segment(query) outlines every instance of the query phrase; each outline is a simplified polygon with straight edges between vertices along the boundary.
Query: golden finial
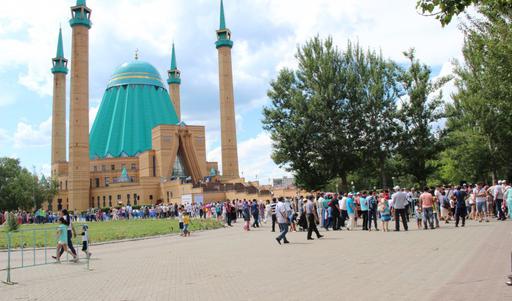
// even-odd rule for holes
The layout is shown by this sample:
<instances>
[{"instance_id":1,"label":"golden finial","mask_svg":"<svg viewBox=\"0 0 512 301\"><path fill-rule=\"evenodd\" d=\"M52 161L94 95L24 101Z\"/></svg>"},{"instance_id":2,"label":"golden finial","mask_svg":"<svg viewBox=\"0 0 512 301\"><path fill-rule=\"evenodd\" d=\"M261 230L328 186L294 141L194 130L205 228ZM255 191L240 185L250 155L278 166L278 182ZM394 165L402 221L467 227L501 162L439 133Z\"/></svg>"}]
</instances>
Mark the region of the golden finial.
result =
<instances>
[{"instance_id":1,"label":"golden finial","mask_svg":"<svg viewBox=\"0 0 512 301\"><path fill-rule=\"evenodd\" d=\"M135 60L138 60L139 58L139 51L138 47L135 51Z\"/></svg>"}]
</instances>

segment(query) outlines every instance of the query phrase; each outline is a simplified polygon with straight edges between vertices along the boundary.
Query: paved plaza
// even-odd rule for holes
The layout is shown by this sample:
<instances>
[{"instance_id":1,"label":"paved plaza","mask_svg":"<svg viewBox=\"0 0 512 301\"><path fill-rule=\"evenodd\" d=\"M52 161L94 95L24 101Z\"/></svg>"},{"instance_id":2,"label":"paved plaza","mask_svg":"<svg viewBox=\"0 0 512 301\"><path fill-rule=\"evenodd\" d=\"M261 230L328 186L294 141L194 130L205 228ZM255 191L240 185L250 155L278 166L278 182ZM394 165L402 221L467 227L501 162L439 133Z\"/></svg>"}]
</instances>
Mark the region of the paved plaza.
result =
<instances>
[{"instance_id":1,"label":"paved plaza","mask_svg":"<svg viewBox=\"0 0 512 301\"><path fill-rule=\"evenodd\" d=\"M103 245L92 247L91 271L87 271L83 262L76 264L69 263L53 264L13 271L13 280L19 283L13 286L0 285L0 300L242 300L502 300L512 300L512 287L505 286L505 275L510 273L510 259L512 248L512 222L470 223L464 228L456 228L451 224L436 230L418 231L411 221L409 232L390 233L356 231L326 232L322 240L307 241L304 233L289 233L290 245L278 245L268 226L243 233L240 222L231 228L195 233L189 239L173 236ZM2 264L5 263L5 253L0 253Z\"/></svg>"}]
</instances>

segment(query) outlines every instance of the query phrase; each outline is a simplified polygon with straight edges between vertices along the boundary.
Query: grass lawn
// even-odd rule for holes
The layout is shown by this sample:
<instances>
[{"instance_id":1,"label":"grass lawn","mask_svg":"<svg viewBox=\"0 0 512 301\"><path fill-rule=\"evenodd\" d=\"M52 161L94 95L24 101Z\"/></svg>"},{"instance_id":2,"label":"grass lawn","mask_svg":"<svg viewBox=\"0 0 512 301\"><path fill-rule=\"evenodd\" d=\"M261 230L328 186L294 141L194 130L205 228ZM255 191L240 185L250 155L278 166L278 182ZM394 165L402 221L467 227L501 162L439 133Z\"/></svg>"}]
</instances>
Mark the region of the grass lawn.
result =
<instances>
[{"instance_id":1,"label":"grass lawn","mask_svg":"<svg viewBox=\"0 0 512 301\"><path fill-rule=\"evenodd\" d=\"M149 219L147 220L126 220L102 222L88 222L90 240L92 244L99 242L112 241L133 238L137 238L174 233L179 233L178 219L171 219L153 220ZM14 248L20 248L22 240L25 248L32 248L34 245L34 232L36 247L44 247L46 236L47 245L53 247L56 243L56 229L58 224L47 224L43 225L21 225L20 231L12 232L12 244ZM192 231L214 229L224 226L215 220L211 219L202 220L198 219L192 219L189 228ZM7 249L7 243L6 228L4 226L0 228L0 249ZM77 236L73 241L76 248L76 244L81 245L81 227L84 223L75 222L74 225L77 232ZM35 231L31 230L38 229Z\"/></svg>"}]
</instances>

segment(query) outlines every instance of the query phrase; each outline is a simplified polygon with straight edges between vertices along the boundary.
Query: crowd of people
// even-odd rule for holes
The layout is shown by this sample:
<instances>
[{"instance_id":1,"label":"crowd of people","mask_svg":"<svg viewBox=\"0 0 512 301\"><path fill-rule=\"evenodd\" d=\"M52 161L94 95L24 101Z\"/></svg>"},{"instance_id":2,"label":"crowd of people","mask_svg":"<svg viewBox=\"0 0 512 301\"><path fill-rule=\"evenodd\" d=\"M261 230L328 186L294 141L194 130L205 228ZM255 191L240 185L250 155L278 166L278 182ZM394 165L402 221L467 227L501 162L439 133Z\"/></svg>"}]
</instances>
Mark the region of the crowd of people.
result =
<instances>
[{"instance_id":1,"label":"crowd of people","mask_svg":"<svg viewBox=\"0 0 512 301\"><path fill-rule=\"evenodd\" d=\"M492 218L502 221L512 217L512 189L507 181L499 181L491 186L480 183L474 185L464 184L457 186L450 185L433 187L425 187L420 191L413 189L404 189L397 186L390 190L341 193L320 193L291 198L274 198L265 202L254 200L236 200L210 204L218 218L222 217L228 227L239 218L244 220L243 229L249 232L251 227L256 228L262 223L272 222L271 231L275 233L277 224L281 233L276 239L279 244L288 242L286 235L288 231L306 231L308 240L314 239L311 234L315 233L318 239L322 237L317 228L319 226L326 230L355 230L359 228L364 231L390 231L389 222L394 221L394 231L408 230L410 220L414 218L418 229L431 230L440 227L440 224L454 222L456 227L464 227L467 219L483 222L488 222Z\"/></svg>"},{"instance_id":2,"label":"crowd of people","mask_svg":"<svg viewBox=\"0 0 512 301\"><path fill-rule=\"evenodd\" d=\"M123 205L107 209L90 209L85 212L77 213L67 212L68 217L74 221L103 221L129 219L148 219L179 218L181 222L185 214L190 218L212 218L224 222L226 226L231 226L239 219L243 220L243 229L247 231L259 227L261 223L271 222L273 233L276 229L276 225L284 232L284 228L294 231L308 231L307 239L312 239L312 232L317 233L317 237L321 237L316 226L321 227L326 230L354 230L359 227L366 231L389 231L389 222L394 220L394 231L400 231L400 223L407 232L409 219L415 219L418 229L434 229L442 223L455 222L455 226L464 226L467 218L481 222L488 222L491 217L501 220L511 217L512 199L512 190L508 181L499 181L491 186L482 183L471 185L426 187L420 191L413 189L402 189L397 186L391 191L386 190L339 193L320 193L290 198L274 198L270 200L227 200L223 202L208 202L204 204L189 203L180 205L175 203L146 206L137 206ZM18 224L35 223L58 223L62 213L39 209L33 213L22 211L13 212ZM0 224L5 223L9 214L5 211L0 214ZM279 240L286 242L285 236L281 236Z\"/></svg>"}]
</instances>

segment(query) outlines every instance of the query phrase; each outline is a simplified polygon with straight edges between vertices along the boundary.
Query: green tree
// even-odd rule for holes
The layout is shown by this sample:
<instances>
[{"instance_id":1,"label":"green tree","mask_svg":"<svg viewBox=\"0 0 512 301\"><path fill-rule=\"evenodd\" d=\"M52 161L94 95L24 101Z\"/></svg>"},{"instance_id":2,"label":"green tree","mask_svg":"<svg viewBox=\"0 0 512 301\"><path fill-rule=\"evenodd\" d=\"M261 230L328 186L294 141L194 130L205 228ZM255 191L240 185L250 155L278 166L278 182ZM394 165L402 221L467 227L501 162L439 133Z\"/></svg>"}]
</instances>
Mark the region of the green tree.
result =
<instances>
[{"instance_id":1,"label":"green tree","mask_svg":"<svg viewBox=\"0 0 512 301\"><path fill-rule=\"evenodd\" d=\"M387 187L391 176L390 171L389 161L396 149L398 136L398 129L396 100L403 95L399 79L401 74L399 68L394 62L384 59L381 53L378 54L372 51L368 51L364 57L364 61L359 63L364 67L360 72L364 79L364 86L361 88L364 93L361 111L358 118L362 121L360 128L365 140L363 144L364 146L363 155L365 159L362 163L362 178L369 178L372 174L378 181L368 181L367 186ZM371 172L376 170L376 174Z\"/></svg>"},{"instance_id":2,"label":"green tree","mask_svg":"<svg viewBox=\"0 0 512 301\"><path fill-rule=\"evenodd\" d=\"M35 181L34 177L27 169L20 167L19 160L10 158L0 158L0 209L13 210L20 209L29 210L34 207L33 194L37 185L37 181Z\"/></svg>"},{"instance_id":3,"label":"green tree","mask_svg":"<svg viewBox=\"0 0 512 301\"><path fill-rule=\"evenodd\" d=\"M372 172L378 170L383 182L386 182L384 171L386 162L394 147L397 130L395 101L400 93L398 78L400 73L396 65L375 52L363 50L360 46L349 41L345 51L340 51L334 46L331 37L324 41L316 37L297 50L298 67L296 71L283 69L276 80L272 82L268 95L272 101L271 106L264 109L264 128L270 132L274 143L273 158L275 162L293 172L300 186L310 189L316 189L325 186L331 179L340 179L339 188L344 190L348 188L348 174L365 167Z\"/></svg>"},{"instance_id":4,"label":"green tree","mask_svg":"<svg viewBox=\"0 0 512 301\"><path fill-rule=\"evenodd\" d=\"M456 148L445 154L444 159L449 161L447 168L464 165L464 175L456 176L465 176L477 180L486 179L490 172L494 181L501 177L512 177L512 161L508 155L512 145L512 88L510 84L512 79L512 10L483 5L479 9L481 16L477 18L471 18L462 28L465 35L465 43L463 48L464 64L458 63L455 70L458 92L454 97L454 102L448 106L449 115L447 125L449 138L459 143Z\"/></svg>"},{"instance_id":5,"label":"green tree","mask_svg":"<svg viewBox=\"0 0 512 301\"><path fill-rule=\"evenodd\" d=\"M469 6L474 5L479 7L484 6L495 8L502 10L512 10L512 0L417 0L417 7L424 15L435 16L440 22L444 26L450 23L453 17L465 12Z\"/></svg>"},{"instance_id":6,"label":"green tree","mask_svg":"<svg viewBox=\"0 0 512 301\"><path fill-rule=\"evenodd\" d=\"M323 150L326 146L324 120L330 116L325 112L329 102L334 102L341 97L335 95L340 89L334 86L338 81L334 78L341 72L341 64L338 51L332 44L332 40L328 40L324 43L319 38L315 38L298 51L297 58L299 62L299 69L295 71L286 69L281 70L276 80L271 82L271 86L268 95L272 102L269 107L264 108L264 128L269 131L274 142L272 157L275 163L294 173L297 186L307 189L321 189L330 178L329 170Z\"/></svg>"},{"instance_id":7,"label":"green tree","mask_svg":"<svg viewBox=\"0 0 512 301\"><path fill-rule=\"evenodd\" d=\"M400 137L398 145L398 153L403 164L403 171L415 177L416 181L421 185L425 185L428 177L434 171L434 167L431 161L436 159L440 151L441 144L439 143L441 132L433 127L443 116L442 103L442 93L440 89L450 78L442 78L436 81L431 81L431 71L429 67L423 64L416 58L414 49L404 52L410 63L409 68L402 73L402 85L406 92L405 97L401 103L401 107L398 113L401 127L400 132Z\"/></svg>"}]
</instances>

